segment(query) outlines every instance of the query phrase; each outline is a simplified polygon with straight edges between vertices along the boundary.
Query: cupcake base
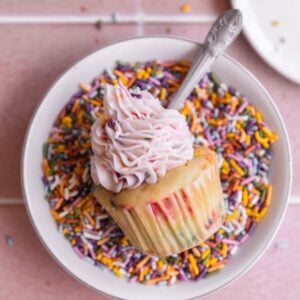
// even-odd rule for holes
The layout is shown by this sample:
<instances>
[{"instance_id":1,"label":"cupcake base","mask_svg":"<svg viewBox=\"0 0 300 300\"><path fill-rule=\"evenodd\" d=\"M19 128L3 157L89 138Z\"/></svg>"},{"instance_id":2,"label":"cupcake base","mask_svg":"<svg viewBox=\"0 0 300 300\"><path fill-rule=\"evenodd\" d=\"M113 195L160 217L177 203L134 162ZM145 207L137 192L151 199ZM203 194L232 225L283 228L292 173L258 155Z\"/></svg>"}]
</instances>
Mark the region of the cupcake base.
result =
<instances>
[{"instance_id":1,"label":"cupcake base","mask_svg":"<svg viewBox=\"0 0 300 300\"><path fill-rule=\"evenodd\" d=\"M100 203L114 219L135 247L146 254L164 256L178 253L196 246L218 230L222 223L225 212L224 203L215 153L205 148L201 148L196 156L185 165L171 170L157 184L143 184L135 190L124 190L120 193L115 194L106 190L100 186L96 187L95 195Z\"/></svg>"}]
</instances>

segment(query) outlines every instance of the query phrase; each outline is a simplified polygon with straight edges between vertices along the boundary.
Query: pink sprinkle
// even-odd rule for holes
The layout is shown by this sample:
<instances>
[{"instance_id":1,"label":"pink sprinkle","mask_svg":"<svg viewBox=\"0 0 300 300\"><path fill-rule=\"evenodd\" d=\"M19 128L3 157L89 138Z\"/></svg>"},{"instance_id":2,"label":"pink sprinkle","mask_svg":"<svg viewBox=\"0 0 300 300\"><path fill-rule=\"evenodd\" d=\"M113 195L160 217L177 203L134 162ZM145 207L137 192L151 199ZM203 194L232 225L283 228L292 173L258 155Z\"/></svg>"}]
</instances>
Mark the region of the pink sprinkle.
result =
<instances>
[{"instance_id":1,"label":"pink sprinkle","mask_svg":"<svg viewBox=\"0 0 300 300\"><path fill-rule=\"evenodd\" d=\"M92 259L96 260L96 255L93 249L94 248L89 248L89 251L91 255Z\"/></svg>"},{"instance_id":2,"label":"pink sprinkle","mask_svg":"<svg viewBox=\"0 0 300 300\"><path fill-rule=\"evenodd\" d=\"M252 176L242 181L241 183L242 187L244 185L246 185L250 183L254 180L255 180L255 176Z\"/></svg>"},{"instance_id":3,"label":"pink sprinkle","mask_svg":"<svg viewBox=\"0 0 300 300\"><path fill-rule=\"evenodd\" d=\"M79 257L80 258L82 259L84 256L77 246L76 246L74 247L73 248L73 249L75 252Z\"/></svg>"},{"instance_id":4,"label":"pink sprinkle","mask_svg":"<svg viewBox=\"0 0 300 300\"><path fill-rule=\"evenodd\" d=\"M223 239L222 242L232 245L240 245L240 242L238 241L227 239Z\"/></svg>"},{"instance_id":5,"label":"pink sprinkle","mask_svg":"<svg viewBox=\"0 0 300 300\"><path fill-rule=\"evenodd\" d=\"M245 234L241 240L240 239L240 244L242 244L248 239L249 235L247 233L246 236Z\"/></svg>"}]
</instances>

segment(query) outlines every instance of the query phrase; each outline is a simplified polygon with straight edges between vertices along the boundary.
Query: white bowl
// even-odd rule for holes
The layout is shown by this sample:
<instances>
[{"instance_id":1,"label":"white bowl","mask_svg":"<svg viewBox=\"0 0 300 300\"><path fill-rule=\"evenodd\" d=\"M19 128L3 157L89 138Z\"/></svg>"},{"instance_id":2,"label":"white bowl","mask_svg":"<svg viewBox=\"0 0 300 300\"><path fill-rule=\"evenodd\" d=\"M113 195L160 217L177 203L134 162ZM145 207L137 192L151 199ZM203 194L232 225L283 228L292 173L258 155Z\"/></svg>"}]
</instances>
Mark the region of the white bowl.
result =
<instances>
[{"instance_id":1,"label":"white bowl","mask_svg":"<svg viewBox=\"0 0 300 300\"><path fill-rule=\"evenodd\" d=\"M56 225L49 211L49 205L44 199L44 190L41 178L42 145L46 140L55 119L72 94L77 91L79 82L89 82L105 68L112 68L117 60L133 62L158 59L168 60L191 59L201 45L184 39L165 37L142 37L118 42L94 52L75 64L58 79L45 96L34 115L28 130L23 152L22 171L23 190L28 213L34 228L40 239L51 255L68 273L95 290L121 299L157 299L188 299L202 296L222 288L246 272L264 253L277 231L284 215L290 193L292 168L290 146L286 130L279 112L269 94L253 75L242 66L227 55L223 55L215 62L213 69L223 81L235 87L243 94L260 110L270 126L280 137L279 141L275 143L270 179L274 187L272 202L268 212L251 237L230 260L227 266L219 273L214 276L195 282L191 281L166 287L148 286L136 283L129 283L124 279L120 279L107 270L102 270L78 258L69 243L57 229Z\"/></svg>"}]
</instances>

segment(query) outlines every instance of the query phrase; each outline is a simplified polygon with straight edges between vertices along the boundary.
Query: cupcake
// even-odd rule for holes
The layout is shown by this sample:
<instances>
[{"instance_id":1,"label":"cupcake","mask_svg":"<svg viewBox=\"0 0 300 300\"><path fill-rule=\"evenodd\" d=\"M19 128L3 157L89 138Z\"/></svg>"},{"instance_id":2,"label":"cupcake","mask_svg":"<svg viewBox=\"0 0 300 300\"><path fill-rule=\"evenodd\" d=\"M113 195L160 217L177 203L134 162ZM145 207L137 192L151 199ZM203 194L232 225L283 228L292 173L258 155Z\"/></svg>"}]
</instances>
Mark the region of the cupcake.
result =
<instances>
[{"instance_id":1,"label":"cupcake","mask_svg":"<svg viewBox=\"0 0 300 300\"><path fill-rule=\"evenodd\" d=\"M148 92L139 90L129 91L121 84L115 86L107 85L104 100L104 114L93 124L91 136L93 153L91 160L91 171L93 180L96 186L95 195L99 202L113 218L135 247L146 254L164 256L178 253L191 248L205 240L219 229L222 223L224 214L224 200L220 181L216 153L204 147L193 148L193 141L184 117L176 110L163 108L158 100Z\"/></svg>"}]
</instances>

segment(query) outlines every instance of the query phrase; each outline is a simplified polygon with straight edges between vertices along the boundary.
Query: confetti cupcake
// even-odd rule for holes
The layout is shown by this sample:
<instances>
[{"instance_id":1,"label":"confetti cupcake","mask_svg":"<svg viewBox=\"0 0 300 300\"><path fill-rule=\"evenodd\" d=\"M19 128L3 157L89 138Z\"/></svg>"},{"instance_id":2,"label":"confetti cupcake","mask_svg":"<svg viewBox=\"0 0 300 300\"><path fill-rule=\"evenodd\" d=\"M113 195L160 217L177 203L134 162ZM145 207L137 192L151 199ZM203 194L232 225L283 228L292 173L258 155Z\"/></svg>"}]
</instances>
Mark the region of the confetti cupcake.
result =
<instances>
[{"instance_id":1,"label":"confetti cupcake","mask_svg":"<svg viewBox=\"0 0 300 300\"><path fill-rule=\"evenodd\" d=\"M107 84L104 100L104 113L94 124L92 130L92 146L94 154L91 160L91 167L92 177L96 185L95 195L99 202L114 219L136 248L147 254L164 256L181 252L191 248L205 240L219 229L222 223L224 212L224 202L220 180L216 154L212 151L203 147L193 150L193 141L184 117L177 111L163 108L158 100L148 92L136 90L130 92L122 85L111 86Z\"/></svg>"}]
</instances>

